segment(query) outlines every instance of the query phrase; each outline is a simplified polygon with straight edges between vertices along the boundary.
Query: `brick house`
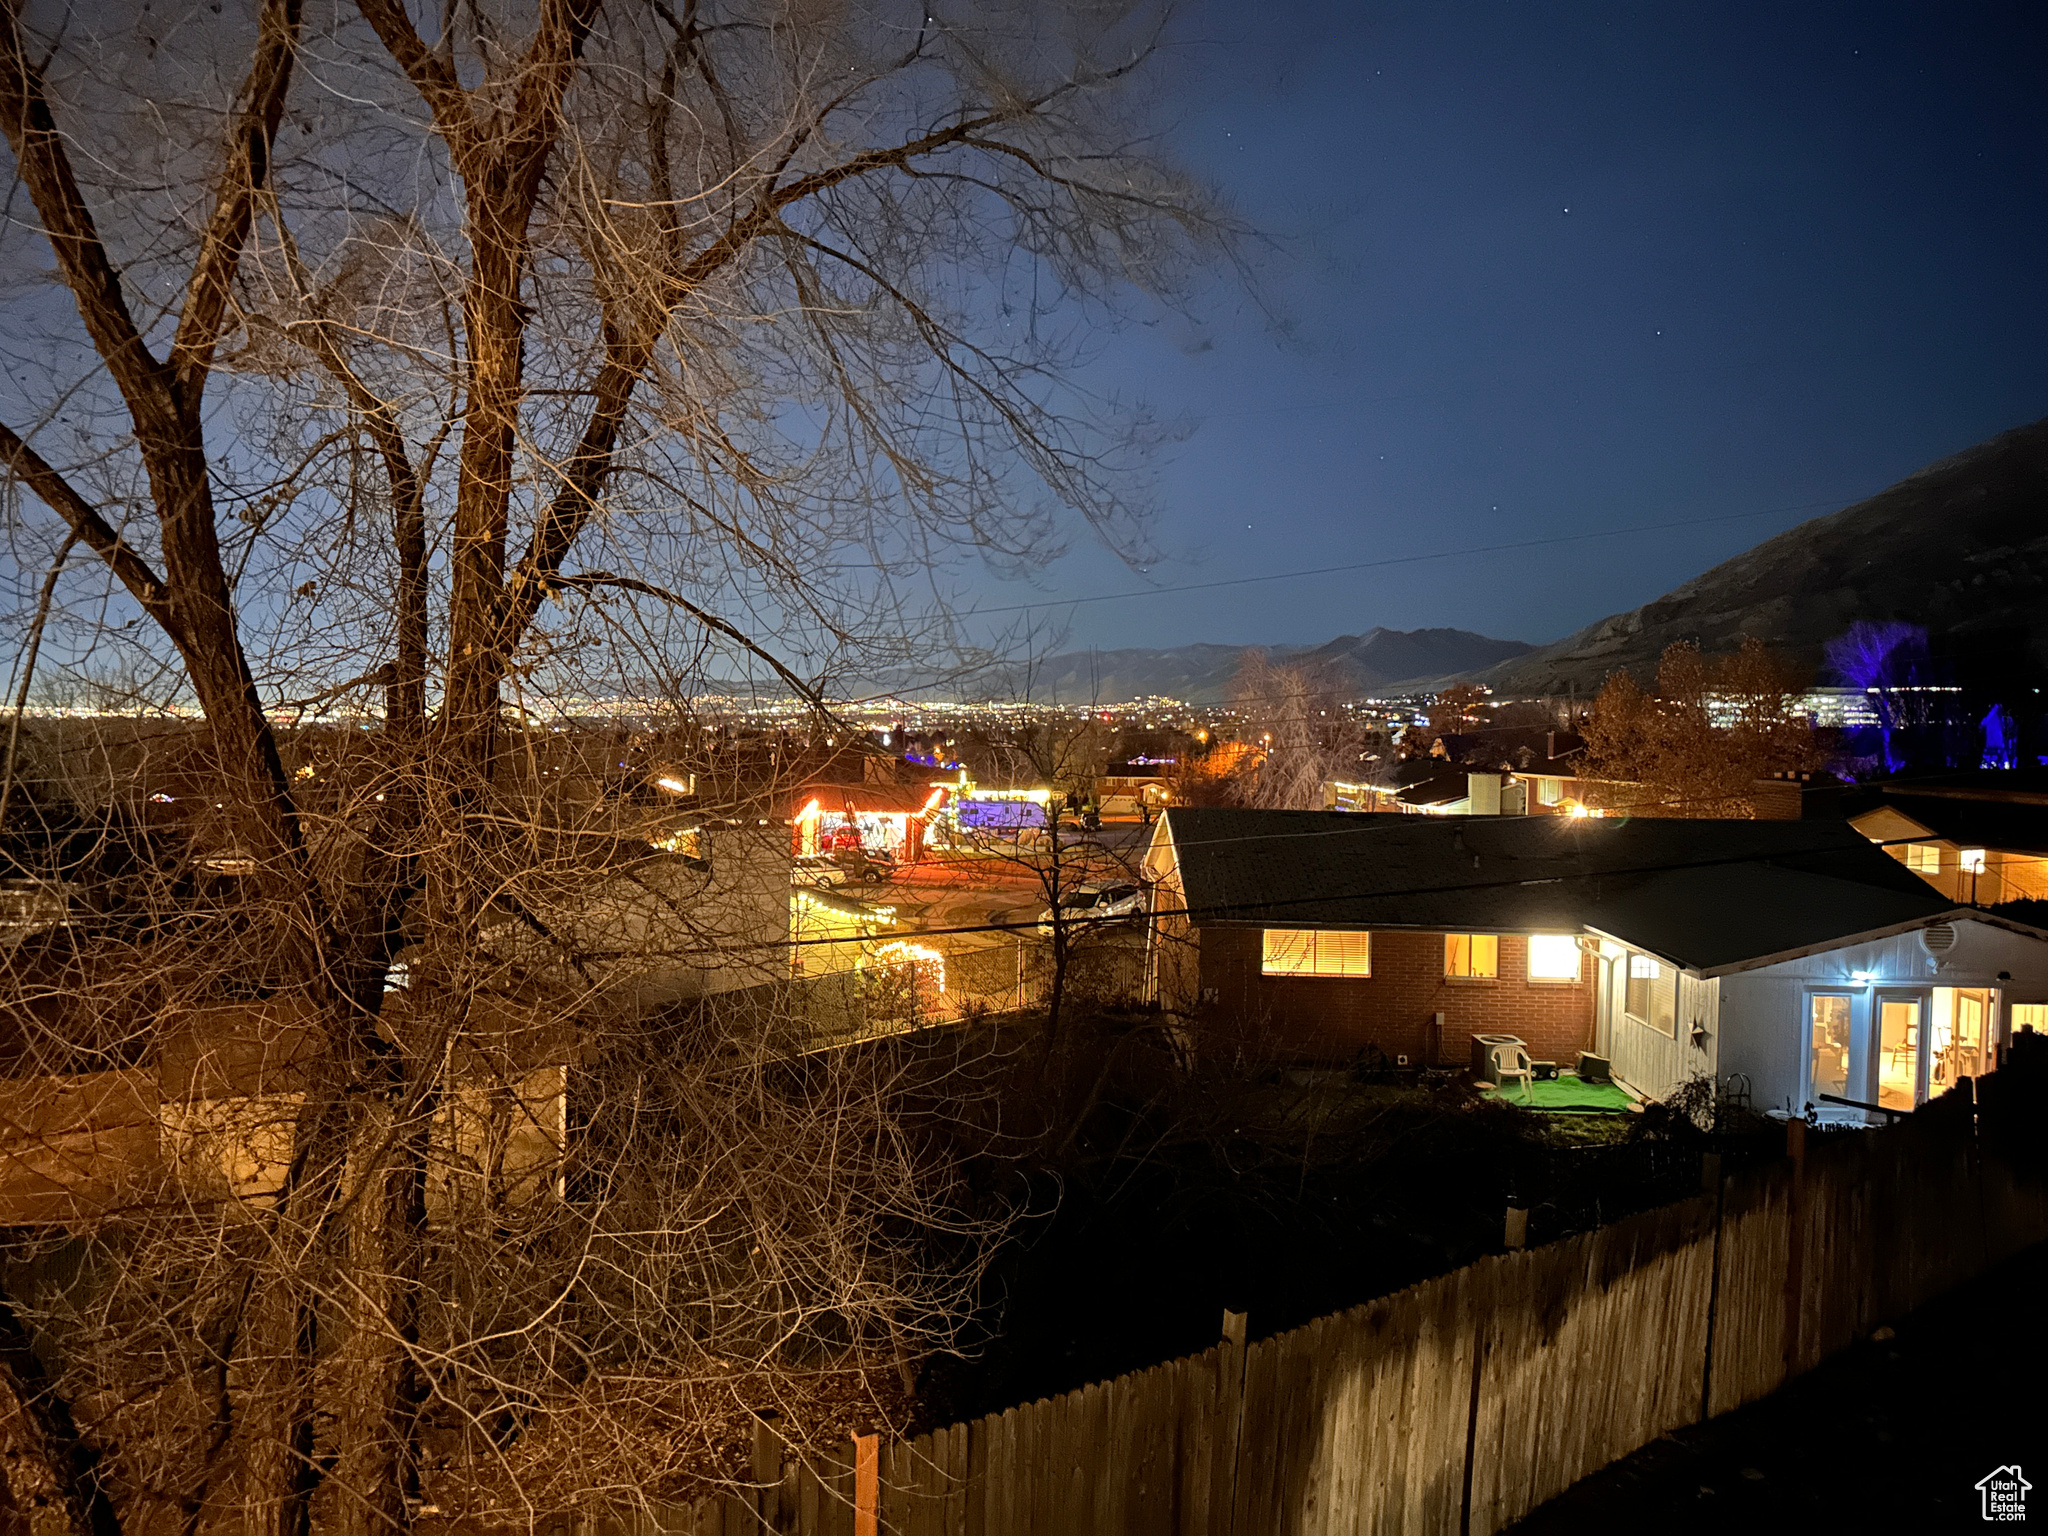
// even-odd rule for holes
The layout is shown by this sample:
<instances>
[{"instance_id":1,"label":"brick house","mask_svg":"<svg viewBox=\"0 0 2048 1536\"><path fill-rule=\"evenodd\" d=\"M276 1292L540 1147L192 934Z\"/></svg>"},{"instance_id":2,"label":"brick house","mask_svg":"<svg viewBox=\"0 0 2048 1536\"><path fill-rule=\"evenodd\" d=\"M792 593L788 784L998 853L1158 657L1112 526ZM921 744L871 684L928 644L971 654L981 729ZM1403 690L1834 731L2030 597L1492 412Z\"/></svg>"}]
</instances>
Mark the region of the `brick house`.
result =
<instances>
[{"instance_id":1,"label":"brick house","mask_svg":"<svg viewBox=\"0 0 2048 1536\"><path fill-rule=\"evenodd\" d=\"M1759 1104L1795 1110L1818 1098L1910 1108L1958 1077L1989 1071L2011 1030L2048 1022L2048 934L1949 902L1846 823L1509 816L1463 817L1172 808L1156 830L1144 863L1154 887L1147 984L1163 1007L1187 1019L1196 1049L1337 1064L1371 1051L1416 1065L1463 1065L1474 1033L1514 1033L1536 1057L1568 1064L1580 1048L1609 1056L1623 1081L1656 1098L1692 1076L1739 1073Z\"/></svg>"},{"instance_id":2,"label":"brick house","mask_svg":"<svg viewBox=\"0 0 2048 1536\"><path fill-rule=\"evenodd\" d=\"M1345 1061L1366 1050L1380 1051L1390 1062L1421 1065L1457 1064L1469 1059L1469 1037L1476 1033L1509 1033L1527 1040L1534 1056L1566 1062L1593 1044L1594 1000L1589 964L1570 935L1569 975L1530 979L1528 934L1456 934L1385 927L1371 931L1245 928L1211 924L1198 932L1206 1014L1252 1021L1267 1048L1290 1058ZM1333 937L1343 948L1332 965L1327 945ZM1354 974L1326 974L1347 965ZM1314 932L1314 941L1293 937Z\"/></svg>"}]
</instances>

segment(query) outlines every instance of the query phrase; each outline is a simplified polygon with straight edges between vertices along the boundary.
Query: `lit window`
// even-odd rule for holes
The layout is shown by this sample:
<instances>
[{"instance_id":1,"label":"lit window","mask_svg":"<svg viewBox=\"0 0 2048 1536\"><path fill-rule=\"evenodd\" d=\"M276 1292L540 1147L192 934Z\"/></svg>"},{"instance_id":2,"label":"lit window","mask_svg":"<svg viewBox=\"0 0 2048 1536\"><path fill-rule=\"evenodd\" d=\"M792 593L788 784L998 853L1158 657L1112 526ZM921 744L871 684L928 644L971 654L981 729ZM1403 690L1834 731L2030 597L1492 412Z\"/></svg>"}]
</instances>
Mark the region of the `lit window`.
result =
<instances>
[{"instance_id":1,"label":"lit window","mask_svg":"<svg viewBox=\"0 0 2048 1536\"><path fill-rule=\"evenodd\" d=\"M2036 1032L2048 1032L2048 1003L2016 1004L2011 1007L2011 1020L2014 1030L2030 1029Z\"/></svg>"},{"instance_id":2,"label":"lit window","mask_svg":"<svg viewBox=\"0 0 2048 1536\"><path fill-rule=\"evenodd\" d=\"M1529 937L1528 974L1531 981L1577 981L1580 975L1580 953L1577 938L1570 935L1538 934Z\"/></svg>"},{"instance_id":3,"label":"lit window","mask_svg":"<svg viewBox=\"0 0 2048 1536\"><path fill-rule=\"evenodd\" d=\"M1632 952L1629 957L1626 984L1625 1011L1632 1020L1675 1038L1675 1019L1676 971L1649 955Z\"/></svg>"},{"instance_id":4,"label":"lit window","mask_svg":"<svg viewBox=\"0 0 2048 1536\"><path fill-rule=\"evenodd\" d=\"M1263 933L1263 974L1282 976L1370 976L1370 933L1309 930L1267 929Z\"/></svg>"},{"instance_id":5,"label":"lit window","mask_svg":"<svg viewBox=\"0 0 2048 1536\"><path fill-rule=\"evenodd\" d=\"M1495 978L1498 973L1498 937L1490 934L1446 934L1445 939L1445 976L1472 979Z\"/></svg>"},{"instance_id":6,"label":"lit window","mask_svg":"<svg viewBox=\"0 0 2048 1536\"><path fill-rule=\"evenodd\" d=\"M1542 777L1536 780L1538 804L1549 806L1555 806L1563 800L1563 780L1559 778Z\"/></svg>"},{"instance_id":7,"label":"lit window","mask_svg":"<svg viewBox=\"0 0 2048 1536\"><path fill-rule=\"evenodd\" d=\"M1982 848L1964 848L1959 851L1959 863L1963 872L1975 875L1982 875L1986 868L1986 850Z\"/></svg>"},{"instance_id":8,"label":"lit window","mask_svg":"<svg viewBox=\"0 0 2048 1536\"><path fill-rule=\"evenodd\" d=\"M652 846L659 851L680 855L688 859L702 861L708 858L704 829L699 827L672 830L663 836L653 840Z\"/></svg>"},{"instance_id":9,"label":"lit window","mask_svg":"<svg viewBox=\"0 0 2048 1536\"><path fill-rule=\"evenodd\" d=\"M1905 846L1905 861L1910 870L1923 875L1933 875L1940 872L1940 851L1938 845L1930 843L1915 843Z\"/></svg>"}]
</instances>

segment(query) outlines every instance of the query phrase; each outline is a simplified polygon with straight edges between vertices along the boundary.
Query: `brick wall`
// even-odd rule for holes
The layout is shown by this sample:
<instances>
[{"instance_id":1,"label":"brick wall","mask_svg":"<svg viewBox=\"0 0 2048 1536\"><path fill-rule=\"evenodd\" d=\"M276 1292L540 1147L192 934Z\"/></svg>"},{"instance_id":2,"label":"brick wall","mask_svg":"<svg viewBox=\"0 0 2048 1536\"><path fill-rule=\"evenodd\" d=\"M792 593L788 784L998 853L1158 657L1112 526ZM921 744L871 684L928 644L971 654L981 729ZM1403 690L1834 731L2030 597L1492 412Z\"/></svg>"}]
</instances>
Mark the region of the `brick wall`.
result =
<instances>
[{"instance_id":1,"label":"brick wall","mask_svg":"<svg viewBox=\"0 0 2048 1536\"><path fill-rule=\"evenodd\" d=\"M1405 1053L1413 1064L1461 1066L1469 1062L1473 1033L1510 1033L1528 1042L1532 1057L1568 1065L1593 1043L1595 960L1582 952L1577 982L1532 982L1527 979L1527 939L1517 934L1500 935L1498 977L1472 980L1443 976L1445 940L1442 932L1373 932L1370 977L1268 977L1263 975L1261 930L1209 927L1198 930L1202 1020L1208 1029L1233 1035L1247 1048L1289 1060L1346 1061L1370 1045L1392 1060ZM1433 1015L1446 1015L1441 1040L1433 1039Z\"/></svg>"}]
</instances>

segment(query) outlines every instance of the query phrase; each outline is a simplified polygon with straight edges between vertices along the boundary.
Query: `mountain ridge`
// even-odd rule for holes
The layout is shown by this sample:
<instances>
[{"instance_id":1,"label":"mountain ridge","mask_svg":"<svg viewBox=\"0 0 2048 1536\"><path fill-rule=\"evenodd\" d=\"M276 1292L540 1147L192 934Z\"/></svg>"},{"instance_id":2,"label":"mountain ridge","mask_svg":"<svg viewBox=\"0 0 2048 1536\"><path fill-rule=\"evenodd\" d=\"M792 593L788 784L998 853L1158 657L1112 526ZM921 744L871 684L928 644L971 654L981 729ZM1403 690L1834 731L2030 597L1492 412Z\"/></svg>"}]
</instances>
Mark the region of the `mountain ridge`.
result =
<instances>
[{"instance_id":1,"label":"mountain ridge","mask_svg":"<svg viewBox=\"0 0 2048 1536\"><path fill-rule=\"evenodd\" d=\"M1647 679L1668 644L1689 639L1711 653L1733 650L1752 634L1797 665L1823 674L1826 644L1858 621L1909 621L1959 649L1997 650L2048 666L2048 418L2004 432L1919 469L1871 497L1777 534L1637 608L1608 616L1542 648L1474 672L1472 677L1501 693L1530 695L1595 692L1610 672L1625 670Z\"/></svg>"},{"instance_id":2,"label":"mountain ridge","mask_svg":"<svg viewBox=\"0 0 2048 1536\"><path fill-rule=\"evenodd\" d=\"M1194 703L1226 702L1234 676L1248 651L1263 650L1274 661L1315 663L1329 668L1339 688L1364 694L1425 692L1435 684L1533 652L1535 646L1444 626L1405 631L1375 626L1361 633L1342 635L1321 644L1250 646L1197 642L1177 647L1094 649L1069 652L1007 669L1002 685L1011 695L1061 703L1121 703L1148 696L1172 697Z\"/></svg>"}]
</instances>

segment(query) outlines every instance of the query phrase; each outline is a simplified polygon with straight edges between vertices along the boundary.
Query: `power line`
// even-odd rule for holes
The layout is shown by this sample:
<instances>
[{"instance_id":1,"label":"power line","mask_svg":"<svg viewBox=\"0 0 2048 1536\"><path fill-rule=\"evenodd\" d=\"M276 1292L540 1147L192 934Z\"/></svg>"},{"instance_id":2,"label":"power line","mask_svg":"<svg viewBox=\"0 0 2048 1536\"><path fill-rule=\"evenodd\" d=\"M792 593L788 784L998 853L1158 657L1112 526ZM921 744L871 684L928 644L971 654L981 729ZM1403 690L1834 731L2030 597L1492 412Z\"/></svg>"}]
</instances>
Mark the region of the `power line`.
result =
<instances>
[{"instance_id":1,"label":"power line","mask_svg":"<svg viewBox=\"0 0 2048 1536\"><path fill-rule=\"evenodd\" d=\"M1566 880L1608 878L1730 866L1770 859L1818 856L1843 850L1816 848L1771 854L1750 853L1701 859L1606 867L1577 874L1469 881L1447 884L1356 891L1263 901L1150 911L1143 915L1145 924L1163 917L1211 918L1252 907L1260 910L1332 902L1450 894L1560 883ZM1385 823L1369 822L1364 825L1177 841L1176 848L1364 834L1392 828ZM1042 927L1042 918L1021 921L903 930L899 936L917 938L1036 932ZM748 947L767 949L796 948L816 945L858 943L858 938L794 939ZM1101 919L1078 917L1063 920L1068 928L1106 927L1128 922L1129 918ZM1869 839L1872 846L1887 848L1927 840L1923 838ZM1947 911L1986 911L1976 904L1954 903ZM1849 879L1849 883L1875 891L1885 888Z\"/></svg>"},{"instance_id":2,"label":"power line","mask_svg":"<svg viewBox=\"0 0 2048 1536\"><path fill-rule=\"evenodd\" d=\"M1702 518L1694 518L1411 555L1397 556L1283 572L1175 585L1165 585L1114 593L978 608L963 611L961 618L1115 601L1159 595L1199 591L1515 551L1682 528L1714 525L1824 507L1840 507L1838 500L1829 500Z\"/></svg>"}]
</instances>

